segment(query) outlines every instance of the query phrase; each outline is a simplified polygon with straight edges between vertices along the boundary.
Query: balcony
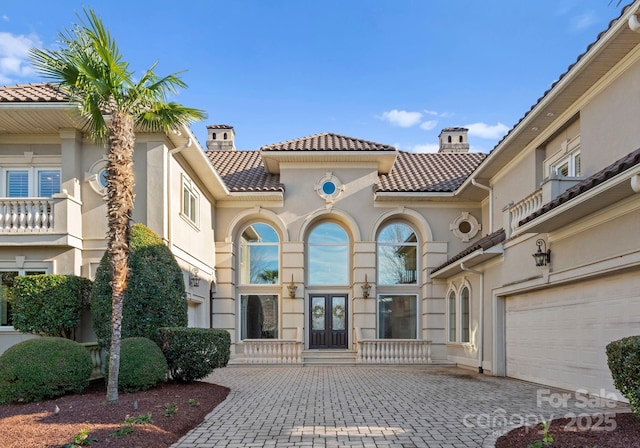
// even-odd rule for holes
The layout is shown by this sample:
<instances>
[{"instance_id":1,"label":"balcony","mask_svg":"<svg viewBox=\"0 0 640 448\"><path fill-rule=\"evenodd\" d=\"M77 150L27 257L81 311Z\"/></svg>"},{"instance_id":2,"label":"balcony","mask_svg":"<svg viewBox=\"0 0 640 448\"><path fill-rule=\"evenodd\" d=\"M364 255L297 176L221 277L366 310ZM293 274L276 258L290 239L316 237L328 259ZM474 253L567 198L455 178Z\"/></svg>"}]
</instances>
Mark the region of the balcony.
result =
<instances>
[{"instance_id":1,"label":"balcony","mask_svg":"<svg viewBox=\"0 0 640 448\"><path fill-rule=\"evenodd\" d=\"M36 197L14 198L0 198L0 245L6 246L15 245L57 245L81 248L82 244L82 227L81 202L67 193L58 193L49 198Z\"/></svg>"},{"instance_id":2,"label":"balcony","mask_svg":"<svg viewBox=\"0 0 640 448\"><path fill-rule=\"evenodd\" d=\"M507 226L506 225L507 233L507 238L511 237L518 233L519 222L523 219L541 208L543 204L543 193L542 189L539 189L522 200L505 208L504 210L506 214Z\"/></svg>"}]
</instances>

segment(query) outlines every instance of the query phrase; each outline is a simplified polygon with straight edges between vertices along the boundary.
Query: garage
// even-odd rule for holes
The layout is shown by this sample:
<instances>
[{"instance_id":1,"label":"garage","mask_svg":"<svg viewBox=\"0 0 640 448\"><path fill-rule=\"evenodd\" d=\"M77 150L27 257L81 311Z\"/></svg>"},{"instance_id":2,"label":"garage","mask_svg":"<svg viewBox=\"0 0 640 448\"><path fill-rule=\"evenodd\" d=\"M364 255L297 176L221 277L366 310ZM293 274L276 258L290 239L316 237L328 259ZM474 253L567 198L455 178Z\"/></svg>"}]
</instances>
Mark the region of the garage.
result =
<instances>
[{"instance_id":1,"label":"garage","mask_svg":"<svg viewBox=\"0 0 640 448\"><path fill-rule=\"evenodd\" d=\"M506 374L510 377L570 390L586 389L590 394L616 393L607 364L605 348L609 342L627 336L640 334L640 274L636 272L542 290L506 298L505 338L506 342Z\"/></svg>"}]
</instances>

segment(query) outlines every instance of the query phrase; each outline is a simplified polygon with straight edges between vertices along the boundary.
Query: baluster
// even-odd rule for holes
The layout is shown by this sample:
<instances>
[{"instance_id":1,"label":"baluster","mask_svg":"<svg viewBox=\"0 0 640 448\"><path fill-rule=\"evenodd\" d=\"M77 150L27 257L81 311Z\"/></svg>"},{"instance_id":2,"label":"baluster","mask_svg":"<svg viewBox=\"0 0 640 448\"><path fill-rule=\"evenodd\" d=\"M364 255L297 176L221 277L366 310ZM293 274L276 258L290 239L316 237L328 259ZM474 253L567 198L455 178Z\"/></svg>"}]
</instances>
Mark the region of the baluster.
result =
<instances>
[{"instance_id":1,"label":"baluster","mask_svg":"<svg viewBox=\"0 0 640 448\"><path fill-rule=\"evenodd\" d=\"M0 230L4 229L4 226L6 221L5 217L6 209L6 204L3 200L1 203L0 201Z\"/></svg>"},{"instance_id":2,"label":"baluster","mask_svg":"<svg viewBox=\"0 0 640 448\"><path fill-rule=\"evenodd\" d=\"M33 207L34 201L25 201L25 226L27 230L33 230Z\"/></svg>"},{"instance_id":3,"label":"baluster","mask_svg":"<svg viewBox=\"0 0 640 448\"><path fill-rule=\"evenodd\" d=\"M43 206L41 201L35 201L33 205L33 228L35 229L42 230L42 208Z\"/></svg>"}]
</instances>

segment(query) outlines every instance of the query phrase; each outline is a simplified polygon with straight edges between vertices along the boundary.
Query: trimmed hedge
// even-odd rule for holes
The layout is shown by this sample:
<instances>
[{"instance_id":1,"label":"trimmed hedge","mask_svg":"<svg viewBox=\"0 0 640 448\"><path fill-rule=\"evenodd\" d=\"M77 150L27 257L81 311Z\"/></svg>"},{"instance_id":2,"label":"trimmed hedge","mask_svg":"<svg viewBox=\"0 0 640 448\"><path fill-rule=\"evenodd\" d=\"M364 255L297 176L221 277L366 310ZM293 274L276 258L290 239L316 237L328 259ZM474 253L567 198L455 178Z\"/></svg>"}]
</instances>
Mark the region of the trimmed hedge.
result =
<instances>
[{"instance_id":1,"label":"trimmed hedge","mask_svg":"<svg viewBox=\"0 0 640 448\"><path fill-rule=\"evenodd\" d=\"M20 276L15 279L12 302L13 324L14 328L22 332L73 339L75 330L80 324L81 312L89 303L92 282L88 279L72 275L45 274L41 275Z\"/></svg>"},{"instance_id":2,"label":"trimmed hedge","mask_svg":"<svg viewBox=\"0 0 640 448\"><path fill-rule=\"evenodd\" d=\"M636 416L640 418L640 336L630 336L610 343L606 346L607 362L613 378L615 387L629 400L632 411Z\"/></svg>"},{"instance_id":3,"label":"trimmed hedge","mask_svg":"<svg viewBox=\"0 0 640 448\"><path fill-rule=\"evenodd\" d=\"M118 379L118 389L123 392L133 392L150 389L166 381L167 377L168 367L167 362L162 352L159 348L152 340L142 337L134 337L121 340L120 365ZM108 364L107 366L107 378L108 376Z\"/></svg>"},{"instance_id":4,"label":"trimmed hedge","mask_svg":"<svg viewBox=\"0 0 640 448\"><path fill-rule=\"evenodd\" d=\"M24 341L11 347L0 356L0 404L15 402L29 402L58 397L68 393L80 393L88 386L92 368L92 360L87 350L79 343L63 338L41 338Z\"/></svg>"},{"instance_id":5,"label":"trimmed hedge","mask_svg":"<svg viewBox=\"0 0 640 448\"><path fill-rule=\"evenodd\" d=\"M129 272L124 298L122 325L122 338L135 337L146 337L153 340L157 337L158 328L166 326L187 326L187 302L183 274L171 252L164 244L161 238L143 224L135 224L131 230ZM101 347L109 349L111 337L112 289L110 285L112 277L108 256L105 252L97 271L91 297L91 309L93 317L93 327Z\"/></svg>"},{"instance_id":6,"label":"trimmed hedge","mask_svg":"<svg viewBox=\"0 0 640 448\"><path fill-rule=\"evenodd\" d=\"M225 367L229 361L231 340L229 332L225 330L197 328L173 327L160 328L157 341L167 360L172 379L183 382L192 382L206 377L216 368Z\"/></svg>"}]
</instances>

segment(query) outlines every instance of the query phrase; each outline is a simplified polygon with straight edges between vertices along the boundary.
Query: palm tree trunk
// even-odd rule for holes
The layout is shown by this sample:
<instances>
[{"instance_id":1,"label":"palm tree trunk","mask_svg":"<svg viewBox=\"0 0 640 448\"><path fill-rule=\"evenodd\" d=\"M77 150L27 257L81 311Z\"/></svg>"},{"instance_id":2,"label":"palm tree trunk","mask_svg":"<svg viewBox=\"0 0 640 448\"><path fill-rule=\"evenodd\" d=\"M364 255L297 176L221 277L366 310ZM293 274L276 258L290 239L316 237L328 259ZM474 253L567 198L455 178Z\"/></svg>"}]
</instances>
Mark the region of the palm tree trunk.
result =
<instances>
[{"instance_id":1,"label":"palm tree trunk","mask_svg":"<svg viewBox=\"0 0 640 448\"><path fill-rule=\"evenodd\" d=\"M132 215L134 195L133 152L135 143L134 126L133 116L117 111L113 111L111 121L108 125L109 135L107 162L108 222L108 251L112 273L112 330L109 363L109 371L107 389L107 402L112 403L118 401L118 383L120 360L120 348L124 294L128 271L130 220Z\"/></svg>"}]
</instances>

